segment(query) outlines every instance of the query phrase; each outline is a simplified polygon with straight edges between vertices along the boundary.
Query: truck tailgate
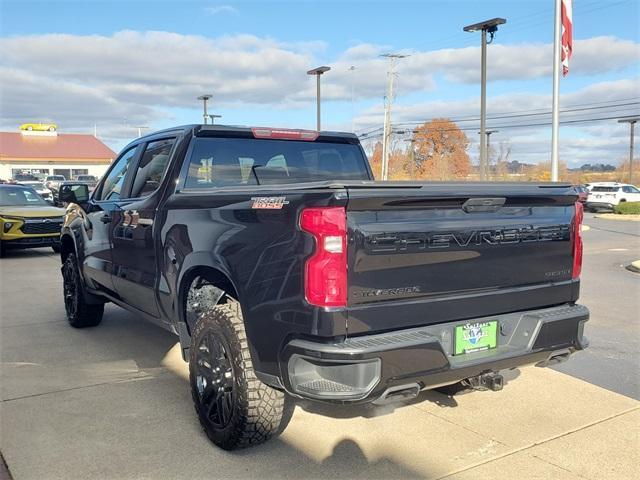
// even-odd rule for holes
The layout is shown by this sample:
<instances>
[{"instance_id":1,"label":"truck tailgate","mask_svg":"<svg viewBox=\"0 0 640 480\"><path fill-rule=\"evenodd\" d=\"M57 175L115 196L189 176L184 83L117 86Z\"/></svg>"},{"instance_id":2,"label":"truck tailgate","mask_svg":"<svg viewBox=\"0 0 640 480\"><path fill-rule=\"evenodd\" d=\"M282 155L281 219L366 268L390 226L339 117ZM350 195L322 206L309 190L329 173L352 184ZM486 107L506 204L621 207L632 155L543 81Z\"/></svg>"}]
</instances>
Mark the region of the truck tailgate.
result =
<instances>
[{"instance_id":1,"label":"truck tailgate","mask_svg":"<svg viewBox=\"0 0 640 480\"><path fill-rule=\"evenodd\" d=\"M348 284L349 330L353 333L429 324L545 306L572 301L577 295L577 281L572 280L573 254L573 222L576 195L570 185L554 184L385 184L348 188L347 222L348 226ZM396 306L410 306L414 308L395 309Z\"/></svg>"}]
</instances>

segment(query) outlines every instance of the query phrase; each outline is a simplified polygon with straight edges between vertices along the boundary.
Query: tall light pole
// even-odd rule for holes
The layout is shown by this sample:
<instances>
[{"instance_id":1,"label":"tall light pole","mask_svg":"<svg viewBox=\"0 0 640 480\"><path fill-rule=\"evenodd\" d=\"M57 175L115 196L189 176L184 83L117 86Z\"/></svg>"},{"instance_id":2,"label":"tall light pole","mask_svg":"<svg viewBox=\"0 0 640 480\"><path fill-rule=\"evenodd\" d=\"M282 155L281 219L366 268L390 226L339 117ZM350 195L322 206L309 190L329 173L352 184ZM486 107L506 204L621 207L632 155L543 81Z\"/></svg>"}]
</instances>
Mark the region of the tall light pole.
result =
<instances>
[{"instance_id":1,"label":"tall light pole","mask_svg":"<svg viewBox=\"0 0 640 480\"><path fill-rule=\"evenodd\" d=\"M212 126L215 122L215 119L218 118L222 118L222 115L216 114L209 114L208 116L211 120L211 121Z\"/></svg>"},{"instance_id":2,"label":"tall light pole","mask_svg":"<svg viewBox=\"0 0 640 480\"><path fill-rule=\"evenodd\" d=\"M322 74L332 69L328 66L321 66L307 71L308 75L316 75L316 87L317 115L317 132L321 131L321 83L320 78Z\"/></svg>"},{"instance_id":3,"label":"tall light pole","mask_svg":"<svg viewBox=\"0 0 640 480\"><path fill-rule=\"evenodd\" d=\"M208 117L207 108L207 104L208 100L212 98L212 94L207 94L197 97L198 100L202 100L203 102L203 122L206 126Z\"/></svg>"},{"instance_id":4,"label":"tall light pole","mask_svg":"<svg viewBox=\"0 0 640 480\"><path fill-rule=\"evenodd\" d=\"M619 119L618 122L621 123L629 123L630 127L630 136L629 169L629 184L633 184L633 167L634 145L634 137L635 123L640 121L640 116L636 117Z\"/></svg>"},{"instance_id":5,"label":"tall light pole","mask_svg":"<svg viewBox=\"0 0 640 480\"><path fill-rule=\"evenodd\" d=\"M146 126L136 126L132 128L137 128L138 132L138 137L139 139L142 135L142 131L143 129L147 129L150 127Z\"/></svg>"},{"instance_id":6,"label":"tall light pole","mask_svg":"<svg viewBox=\"0 0 640 480\"><path fill-rule=\"evenodd\" d=\"M487 150L485 141L486 121L486 52L487 44L492 42L495 33L498 29L498 25L506 23L506 19L500 17L492 19L463 27L463 31L470 32L481 31L481 101L480 128L480 180L486 180ZM487 42L487 32L490 36L490 40Z\"/></svg>"},{"instance_id":7,"label":"tall light pole","mask_svg":"<svg viewBox=\"0 0 640 480\"><path fill-rule=\"evenodd\" d=\"M382 165L381 180L388 180L389 147L391 134L391 110L394 97L394 93L393 86L396 73L395 70L396 60L399 59L405 58L409 55L387 53L380 56L387 58L389 62L387 77L388 81L384 115L383 135L382 156Z\"/></svg>"},{"instance_id":8,"label":"tall light pole","mask_svg":"<svg viewBox=\"0 0 640 480\"><path fill-rule=\"evenodd\" d=\"M351 114L352 132L354 132L355 131L354 126L354 78L356 67L352 65L348 69L351 73Z\"/></svg>"},{"instance_id":9,"label":"tall light pole","mask_svg":"<svg viewBox=\"0 0 640 480\"><path fill-rule=\"evenodd\" d=\"M490 135L494 133L498 133L500 131L493 129L495 130L487 130L484 132L486 137L486 147L487 155L486 170L484 176L487 177L489 176L490 164ZM479 134L482 135L482 133L480 130ZM479 175L482 177L482 173Z\"/></svg>"}]
</instances>

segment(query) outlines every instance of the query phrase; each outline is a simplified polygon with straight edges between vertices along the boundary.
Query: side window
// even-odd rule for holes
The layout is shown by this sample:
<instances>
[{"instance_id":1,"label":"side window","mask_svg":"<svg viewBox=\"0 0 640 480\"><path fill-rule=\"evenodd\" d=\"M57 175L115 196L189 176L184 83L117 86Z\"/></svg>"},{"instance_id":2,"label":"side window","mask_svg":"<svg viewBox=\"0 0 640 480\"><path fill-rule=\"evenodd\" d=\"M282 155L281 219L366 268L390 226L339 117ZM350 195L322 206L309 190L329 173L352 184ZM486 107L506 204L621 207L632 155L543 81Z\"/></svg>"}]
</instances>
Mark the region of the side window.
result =
<instances>
[{"instance_id":1,"label":"side window","mask_svg":"<svg viewBox=\"0 0 640 480\"><path fill-rule=\"evenodd\" d=\"M98 200L116 200L120 199L121 192L126 176L127 171L136 152L137 146L125 151L116 162L113 168L109 172L103 184Z\"/></svg>"},{"instance_id":2,"label":"side window","mask_svg":"<svg viewBox=\"0 0 640 480\"><path fill-rule=\"evenodd\" d=\"M140 160L134 179L130 197L133 198L143 197L152 193L159 187L165 171L168 165L171 151L176 139L172 138L149 142Z\"/></svg>"}]
</instances>

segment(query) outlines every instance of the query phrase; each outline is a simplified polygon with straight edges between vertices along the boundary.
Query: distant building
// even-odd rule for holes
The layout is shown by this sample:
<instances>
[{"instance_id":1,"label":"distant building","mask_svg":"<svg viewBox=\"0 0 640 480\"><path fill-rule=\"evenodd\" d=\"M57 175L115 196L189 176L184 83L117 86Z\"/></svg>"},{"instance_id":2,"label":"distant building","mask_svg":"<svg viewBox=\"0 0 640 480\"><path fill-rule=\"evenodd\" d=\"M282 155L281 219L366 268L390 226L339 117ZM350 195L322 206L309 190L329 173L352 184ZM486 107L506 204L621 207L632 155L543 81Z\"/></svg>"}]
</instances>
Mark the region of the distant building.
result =
<instances>
[{"instance_id":1,"label":"distant building","mask_svg":"<svg viewBox=\"0 0 640 480\"><path fill-rule=\"evenodd\" d=\"M86 134L59 133L55 131L32 131L22 130L18 132L0 132L0 179L7 180L21 173L30 173L41 179L48 175L64 175L66 179L72 179L79 175L86 174L98 176L102 175L116 156L116 153L92 135Z\"/></svg>"}]
</instances>

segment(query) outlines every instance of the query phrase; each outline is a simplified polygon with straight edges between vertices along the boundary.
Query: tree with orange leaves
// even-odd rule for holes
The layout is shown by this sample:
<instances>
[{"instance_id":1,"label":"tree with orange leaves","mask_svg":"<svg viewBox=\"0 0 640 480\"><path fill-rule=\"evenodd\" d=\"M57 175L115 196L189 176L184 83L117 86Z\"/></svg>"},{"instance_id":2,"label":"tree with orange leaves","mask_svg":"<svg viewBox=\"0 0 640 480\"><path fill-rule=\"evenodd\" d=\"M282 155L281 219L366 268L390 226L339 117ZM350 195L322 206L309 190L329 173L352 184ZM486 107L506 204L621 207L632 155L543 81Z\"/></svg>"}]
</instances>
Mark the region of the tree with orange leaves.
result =
<instances>
[{"instance_id":1,"label":"tree with orange leaves","mask_svg":"<svg viewBox=\"0 0 640 480\"><path fill-rule=\"evenodd\" d=\"M370 166L374 175L374 178L379 179L381 174L382 156L382 142L377 142L374 147L374 149L369 159Z\"/></svg>"},{"instance_id":2,"label":"tree with orange leaves","mask_svg":"<svg viewBox=\"0 0 640 480\"><path fill-rule=\"evenodd\" d=\"M415 169L410 169L415 172L416 178L422 179L443 180L466 177L471 171L470 159L466 151L469 144L469 140L456 124L447 118L437 118L420 126L415 130L413 138L413 146Z\"/></svg>"}]
</instances>

